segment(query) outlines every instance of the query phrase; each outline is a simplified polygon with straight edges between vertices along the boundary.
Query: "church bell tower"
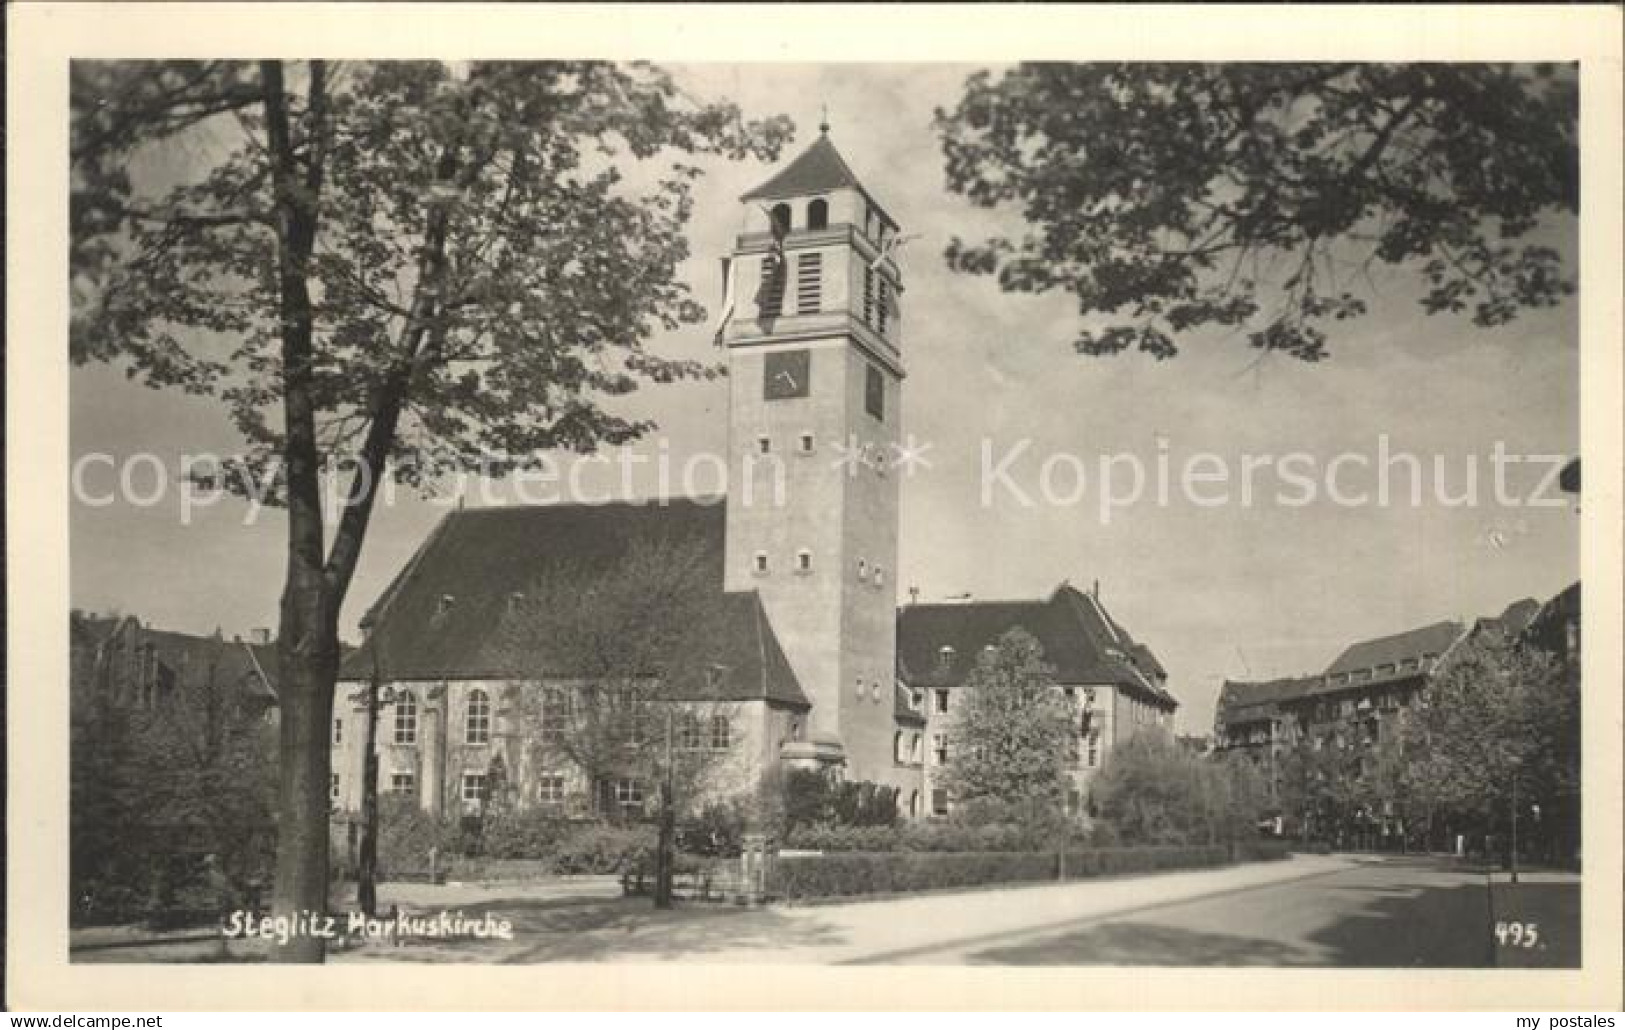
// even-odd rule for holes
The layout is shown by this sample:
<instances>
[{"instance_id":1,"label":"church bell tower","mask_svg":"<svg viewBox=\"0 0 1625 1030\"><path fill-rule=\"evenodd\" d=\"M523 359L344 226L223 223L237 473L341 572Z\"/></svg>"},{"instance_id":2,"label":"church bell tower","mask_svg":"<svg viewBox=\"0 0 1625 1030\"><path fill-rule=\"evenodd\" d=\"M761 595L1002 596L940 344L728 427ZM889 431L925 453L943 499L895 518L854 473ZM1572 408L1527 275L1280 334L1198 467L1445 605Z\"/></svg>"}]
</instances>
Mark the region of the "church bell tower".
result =
<instances>
[{"instance_id":1,"label":"church bell tower","mask_svg":"<svg viewBox=\"0 0 1625 1030\"><path fill-rule=\"evenodd\" d=\"M817 140L773 177L741 198L746 220L725 268L733 312L720 334L730 373L730 466L725 575L727 590L756 590L812 707L803 739L784 744L782 759L793 766L839 767L848 778L885 781L894 777L893 751L899 489L896 462L902 415L900 276L894 255L899 227L856 177L831 142L826 125Z\"/></svg>"}]
</instances>

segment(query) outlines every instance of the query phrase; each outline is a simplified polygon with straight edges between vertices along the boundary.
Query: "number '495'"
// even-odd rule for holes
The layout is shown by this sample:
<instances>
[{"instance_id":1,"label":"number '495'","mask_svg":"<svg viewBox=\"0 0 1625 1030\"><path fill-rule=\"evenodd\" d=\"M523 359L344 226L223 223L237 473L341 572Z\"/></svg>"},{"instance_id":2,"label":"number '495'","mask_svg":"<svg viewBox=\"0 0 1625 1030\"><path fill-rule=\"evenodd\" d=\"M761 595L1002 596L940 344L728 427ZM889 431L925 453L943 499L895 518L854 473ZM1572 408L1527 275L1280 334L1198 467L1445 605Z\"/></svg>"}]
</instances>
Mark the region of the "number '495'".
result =
<instances>
[{"instance_id":1,"label":"number '495'","mask_svg":"<svg viewBox=\"0 0 1625 1030\"><path fill-rule=\"evenodd\" d=\"M1496 924L1494 933L1501 947L1533 949L1537 946L1539 939L1538 923L1529 923L1500 921Z\"/></svg>"}]
</instances>

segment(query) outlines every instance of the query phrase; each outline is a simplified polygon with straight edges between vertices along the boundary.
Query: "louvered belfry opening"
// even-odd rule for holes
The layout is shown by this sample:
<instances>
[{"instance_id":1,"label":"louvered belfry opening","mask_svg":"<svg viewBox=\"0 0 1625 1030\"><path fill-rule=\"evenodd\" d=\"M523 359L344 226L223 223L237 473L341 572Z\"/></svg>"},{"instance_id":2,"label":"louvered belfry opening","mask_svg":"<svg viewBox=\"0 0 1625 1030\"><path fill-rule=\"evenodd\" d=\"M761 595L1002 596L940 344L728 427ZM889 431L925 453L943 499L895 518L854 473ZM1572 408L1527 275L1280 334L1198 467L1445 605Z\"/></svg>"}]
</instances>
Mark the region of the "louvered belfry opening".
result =
<instances>
[{"instance_id":1,"label":"louvered belfry opening","mask_svg":"<svg viewBox=\"0 0 1625 1030\"><path fill-rule=\"evenodd\" d=\"M797 259L797 314L817 313L821 307L822 261L822 254L817 252L799 255Z\"/></svg>"}]
</instances>

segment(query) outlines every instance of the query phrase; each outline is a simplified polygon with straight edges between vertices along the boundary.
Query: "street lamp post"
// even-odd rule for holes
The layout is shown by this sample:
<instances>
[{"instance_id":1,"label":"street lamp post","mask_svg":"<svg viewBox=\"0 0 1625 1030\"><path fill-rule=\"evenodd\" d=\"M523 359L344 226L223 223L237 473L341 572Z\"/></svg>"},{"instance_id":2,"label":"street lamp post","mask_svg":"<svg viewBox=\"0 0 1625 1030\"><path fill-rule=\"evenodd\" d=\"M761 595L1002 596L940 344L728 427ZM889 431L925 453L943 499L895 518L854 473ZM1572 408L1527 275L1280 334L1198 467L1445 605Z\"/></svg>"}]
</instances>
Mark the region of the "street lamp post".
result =
<instances>
[{"instance_id":1,"label":"street lamp post","mask_svg":"<svg viewBox=\"0 0 1625 1030\"><path fill-rule=\"evenodd\" d=\"M1519 883L1518 862L1518 801L1517 797L1518 779L1521 762L1515 758L1511 763L1510 864L1510 883L1515 884Z\"/></svg>"}]
</instances>

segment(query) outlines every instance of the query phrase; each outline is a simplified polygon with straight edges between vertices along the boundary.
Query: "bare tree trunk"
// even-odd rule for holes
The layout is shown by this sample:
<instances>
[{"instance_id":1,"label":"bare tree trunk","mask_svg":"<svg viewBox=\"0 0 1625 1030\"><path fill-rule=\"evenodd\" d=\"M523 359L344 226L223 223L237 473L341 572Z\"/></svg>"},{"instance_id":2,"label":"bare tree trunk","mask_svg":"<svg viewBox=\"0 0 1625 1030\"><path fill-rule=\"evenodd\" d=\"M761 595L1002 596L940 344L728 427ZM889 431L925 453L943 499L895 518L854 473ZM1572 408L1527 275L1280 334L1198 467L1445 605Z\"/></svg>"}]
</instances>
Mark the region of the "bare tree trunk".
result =
<instances>
[{"instance_id":1,"label":"bare tree trunk","mask_svg":"<svg viewBox=\"0 0 1625 1030\"><path fill-rule=\"evenodd\" d=\"M298 655L291 664L285 655L280 676L281 702L280 726L279 827L273 912L281 916L319 915L326 912L329 863L329 769L328 731L336 666L336 648L326 656ZM319 937L295 934L277 951L277 961L321 963L325 956L324 941ZM283 647L284 655L293 648Z\"/></svg>"},{"instance_id":2,"label":"bare tree trunk","mask_svg":"<svg viewBox=\"0 0 1625 1030\"><path fill-rule=\"evenodd\" d=\"M275 194L285 422L284 471L287 480L288 564L281 604L278 646L280 727L279 812L274 913L292 918L327 912L330 766L329 729L338 663L337 608L343 592L330 590L324 570L324 528L319 489L319 458L312 393L314 330L314 311L308 283L308 266L316 235L322 174L320 140L311 146L303 171L296 153L282 65L276 61L261 62L267 136ZM324 939L308 934L294 934L276 951L278 961L320 963L325 959ZM312 61L309 90L313 139L321 135L319 119L325 106L325 66Z\"/></svg>"}]
</instances>

